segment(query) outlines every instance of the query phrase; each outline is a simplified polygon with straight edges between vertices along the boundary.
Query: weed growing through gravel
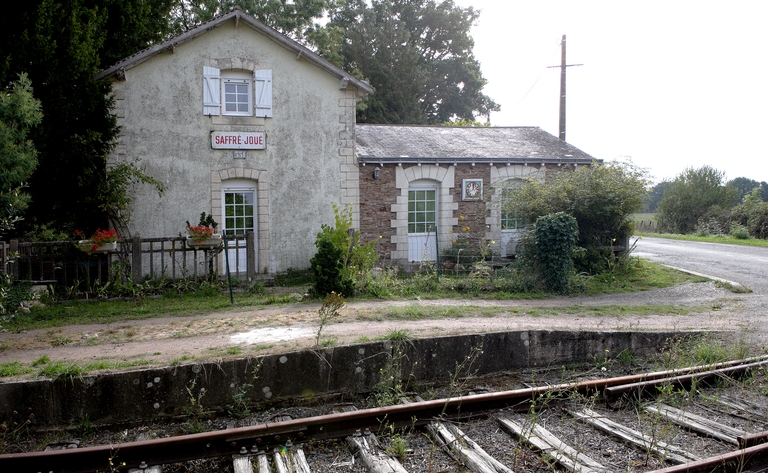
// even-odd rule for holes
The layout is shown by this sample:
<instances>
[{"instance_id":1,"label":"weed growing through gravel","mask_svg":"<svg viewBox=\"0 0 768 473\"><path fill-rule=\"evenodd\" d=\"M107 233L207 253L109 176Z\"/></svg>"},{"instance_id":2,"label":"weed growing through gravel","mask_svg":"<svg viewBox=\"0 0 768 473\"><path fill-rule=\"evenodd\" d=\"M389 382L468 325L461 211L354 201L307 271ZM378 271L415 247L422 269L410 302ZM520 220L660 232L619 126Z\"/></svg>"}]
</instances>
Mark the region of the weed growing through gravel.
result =
<instances>
[{"instance_id":1,"label":"weed growing through gravel","mask_svg":"<svg viewBox=\"0 0 768 473\"><path fill-rule=\"evenodd\" d=\"M335 292L332 292L326 296L322 305L318 312L318 314L320 321L316 336L316 346L320 346L320 340L323 328L334 318L335 318L339 315L338 311L346 305L346 304L342 295Z\"/></svg>"},{"instance_id":2,"label":"weed growing through gravel","mask_svg":"<svg viewBox=\"0 0 768 473\"><path fill-rule=\"evenodd\" d=\"M391 347L384 365L379 372L379 380L375 386L371 395L370 400L373 405L379 407L395 405L400 403L401 398L405 397L409 383L413 376L412 372L405 377L404 370L408 361L407 354L405 353L406 347L411 343L407 340L395 340ZM414 367L418 363L414 361Z\"/></svg>"},{"instance_id":3,"label":"weed growing through gravel","mask_svg":"<svg viewBox=\"0 0 768 473\"><path fill-rule=\"evenodd\" d=\"M31 435L29 428L33 421L35 416L30 407L23 415L14 409L12 415L0 424L0 453L4 453L9 450L9 446L17 444L23 439Z\"/></svg>"}]
</instances>

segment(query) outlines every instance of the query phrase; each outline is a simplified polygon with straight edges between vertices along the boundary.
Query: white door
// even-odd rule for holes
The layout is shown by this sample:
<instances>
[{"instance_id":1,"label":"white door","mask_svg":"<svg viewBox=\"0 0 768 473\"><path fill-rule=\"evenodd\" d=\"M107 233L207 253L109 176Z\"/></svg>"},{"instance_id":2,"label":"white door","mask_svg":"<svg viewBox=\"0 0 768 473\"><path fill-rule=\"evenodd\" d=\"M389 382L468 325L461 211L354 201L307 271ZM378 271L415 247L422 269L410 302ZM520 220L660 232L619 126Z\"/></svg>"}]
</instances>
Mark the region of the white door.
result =
<instances>
[{"instance_id":1,"label":"white door","mask_svg":"<svg viewBox=\"0 0 768 473\"><path fill-rule=\"evenodd\" d=\"M408 261L436 261L436 244L437 188L433 185L410 186L408 196Z\"/></svg>"},{"instance_id":2,"label":"white door","mask_svg":"<svg viewBox=\"0 0 768 473\"><path fill-rule=\"evenodd\" d=\"M256 234L256 189L247 185L231 183L223 189L223 233L227 236L229 269L230 274L245 273L247 269L246 233L252 231ZM254 247L258 248L258 241ZM256 269L259 261L256 261Z\"/></svg>"}]
</instances>

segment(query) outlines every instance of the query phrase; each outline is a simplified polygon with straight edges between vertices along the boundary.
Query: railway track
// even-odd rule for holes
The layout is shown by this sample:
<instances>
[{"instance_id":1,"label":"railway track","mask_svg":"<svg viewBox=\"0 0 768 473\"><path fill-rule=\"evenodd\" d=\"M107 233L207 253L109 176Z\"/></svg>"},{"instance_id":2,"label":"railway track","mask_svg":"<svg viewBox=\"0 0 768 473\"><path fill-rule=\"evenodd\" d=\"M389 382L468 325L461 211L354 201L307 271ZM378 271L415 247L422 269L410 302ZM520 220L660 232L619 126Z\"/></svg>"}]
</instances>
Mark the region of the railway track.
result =
<instances>
[{"instance_id":1,"label":"railway track","mask_svg":"<svg viewBox=\"0 0 768 473\"><path fill-rule=\"evenodd\" d=\"M203 471L227 471L238 473L372 472L377 473L430 472L471 472L490 473L551 471L555 469L584 472L645 471L671 472L718 471L768 471L768 406L768 356L713 365L619 377L494 392L469 392L457 397L424 401L416 396L403 397L398 405L357 410L353 405L336 406L335 412L307 418L278 417L269 422L189 435L69 449L0 455L0 472L105 472L157 473Z\"/></svg>"}]
</instances>

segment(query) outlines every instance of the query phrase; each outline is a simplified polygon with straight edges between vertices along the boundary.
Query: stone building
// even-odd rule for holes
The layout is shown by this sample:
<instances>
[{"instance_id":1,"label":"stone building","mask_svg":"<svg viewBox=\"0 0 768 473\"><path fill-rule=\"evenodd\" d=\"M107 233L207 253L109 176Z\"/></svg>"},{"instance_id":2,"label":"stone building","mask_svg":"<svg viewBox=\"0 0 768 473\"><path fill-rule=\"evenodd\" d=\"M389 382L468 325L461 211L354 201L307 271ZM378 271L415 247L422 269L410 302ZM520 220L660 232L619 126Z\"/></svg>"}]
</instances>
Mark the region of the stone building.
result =
<instances>
[{"instance_id":1,"label":"stone building","mask_svg":"<svg viewBox=\"0 0 768 473\"><path fill-rule=\"evenodd\" d=\"M504 190L516 186L528 179L544 179L547 171L571 169L577 166L593 164L593 157L537 127L460 127L381 125L358 124L356 128L356 150L360 172L360 228L362 241L379 240L380 255L386 260L402 263L407 262L434 261L438 249L445 250L455 245L464 246L469 252L492 251L494 255L513 256L522 223L503 207Z\"/></svg>"},{"instance_id":2,"label":"stone building","mask_svg":"<svg viewBox=\"0 0 768 473\"><path fill-rule=\"evenodd\" d=\"M236 9L185 33L133 55L98 75L112 79L121 134L111 162L139 161L149 175L166 184L167 192L161 199L148 185L136 191L130 232L145 237L167 237L184 233L186 220L196 224L201 212L210 213L228 235L241 235L252 230L256 236L256 254L248 255L258 272L276 273L291 268L306 268L316 249L313 243L322 223L333 223L332 202L353 205L355 225L359 224L358 169L354 154L355 104L373 89L303 46Z\"/></svg>"},{"instance_id":3,"label":"stone building","mask_svg":"<svg viewBox=\"0 0 768 473\"><path fill-rule=\"evenodd\" d=\"M306 268L316 251L314 243L322 224L334 224L333 203L352 206L353 226L360 229L363 243L376 238L384 263L435 260L437 240L441 249L472 242L502 255L514 254L519 221L501 208L505 189L529 178L543 179L547 169L591 164L594 158L536 127L483 128L371 125L355 124L356 103L373 89L303 46L236 9L190 31L135 54L99 74L112 80L121 135L110 162L138 162L148 174L168 187L162 199L148 186L137 189L129 231L144 238L176 236L185 232L185 221L196 222L201 212L210 213L227 235L255 234L255 251L236 252L256 272L274 273Z\"/></svg>"}]
</instances>

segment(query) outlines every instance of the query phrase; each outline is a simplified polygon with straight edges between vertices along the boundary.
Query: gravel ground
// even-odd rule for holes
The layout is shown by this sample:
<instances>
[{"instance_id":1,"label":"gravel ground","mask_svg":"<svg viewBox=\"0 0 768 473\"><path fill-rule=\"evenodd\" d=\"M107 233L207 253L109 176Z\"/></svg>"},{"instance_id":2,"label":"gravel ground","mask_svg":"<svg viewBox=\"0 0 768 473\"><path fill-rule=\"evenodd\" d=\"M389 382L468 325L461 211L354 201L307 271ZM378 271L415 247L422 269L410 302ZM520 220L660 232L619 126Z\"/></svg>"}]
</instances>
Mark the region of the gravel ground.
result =
<instances>
[{"instance_id":1,"label":"gravel ground","mask_svg":"<svg viewBox=\"0 0 768 473\"><path fill-rule=\"evenodd\" d=\"M542 300L508 300L456 299L352 302L340 311L340 316L322 329L322 336L340 345L384 335L395 330L404 330L418 338L460 334L529 329L608 330L726 330L759 349L768 345L766 322L768 297L754 293L736 294L709 281L649 291L588 297L558 297ZM297 350L315 346L319 324L317 303L300 304L235 313L218 313L199 316L158 318L97 325L78 325L16 333L0 333L0 363L15 361L30 363L44 356L65 362L116 361L144 360L156 365L167 364L180 359L199 361ZM385 314L391 307L434 307L428 318L389 317ZM650 304L660 307L657 313L646 315L627 315L626 307ZM463 315L441 318L440 309L464 307ZM589 307L609 306L609 311L594 316ZM488 315L488 307L496 308Z\"/></svg>"}]
</instances>

